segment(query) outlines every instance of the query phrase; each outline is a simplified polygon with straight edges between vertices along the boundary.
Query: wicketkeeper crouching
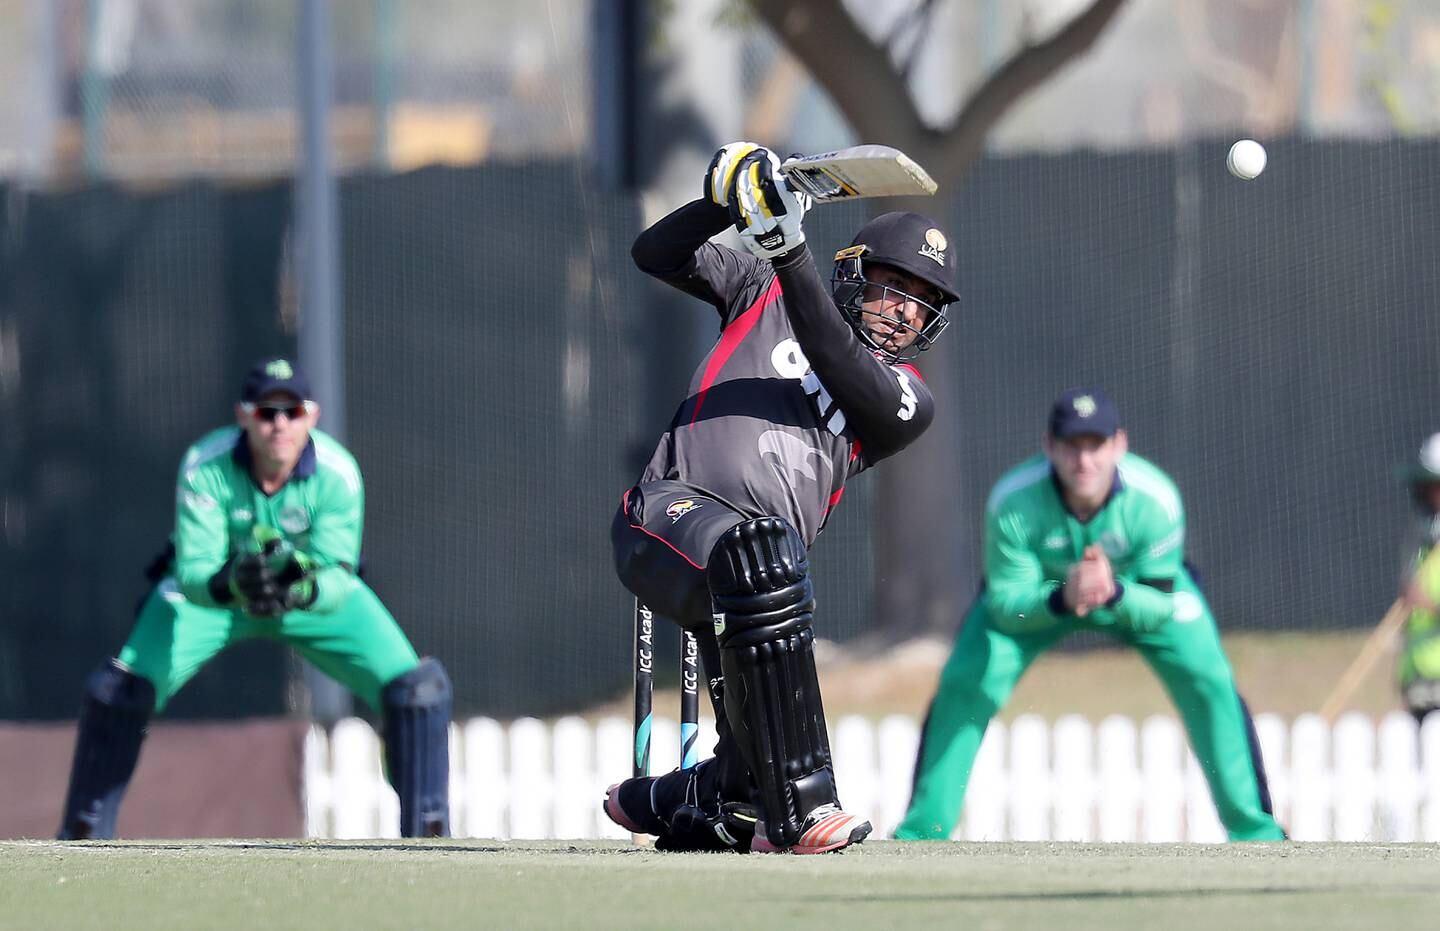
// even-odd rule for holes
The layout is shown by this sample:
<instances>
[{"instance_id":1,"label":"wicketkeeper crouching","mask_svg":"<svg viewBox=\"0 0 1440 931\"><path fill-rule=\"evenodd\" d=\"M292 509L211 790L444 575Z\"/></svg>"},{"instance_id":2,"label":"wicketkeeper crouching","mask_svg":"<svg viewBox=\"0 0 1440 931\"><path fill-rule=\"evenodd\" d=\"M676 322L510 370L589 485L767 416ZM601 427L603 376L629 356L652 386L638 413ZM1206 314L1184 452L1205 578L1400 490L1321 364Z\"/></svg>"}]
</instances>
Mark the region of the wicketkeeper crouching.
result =
<instances>
[{"instance_id":1,"label":"wicketkeeper crouching","mask_svg":"<svg viewBox=\"0 0 1440 931\"><path fill-rule=\"evenodd\" d=\"M243 381L234 425L209 432L185 453L178 475L175 525L171 549L153 568L154 586L142 603L129 638L115 658L106 660L87 680L75 751L59 839L113 838L121 800L134 771L150 717L223 648L241 640L263 638L284 642L383 714L386 770L400 798L402 836L448 836L448 735L453 693L444 668L435 658L420 659L393 617L358 574L363 518L363 485L357 462L339 442L315 428L320 413L304 375L287 359L271 358L256 366Z\"/></svg>"}]
</instances>

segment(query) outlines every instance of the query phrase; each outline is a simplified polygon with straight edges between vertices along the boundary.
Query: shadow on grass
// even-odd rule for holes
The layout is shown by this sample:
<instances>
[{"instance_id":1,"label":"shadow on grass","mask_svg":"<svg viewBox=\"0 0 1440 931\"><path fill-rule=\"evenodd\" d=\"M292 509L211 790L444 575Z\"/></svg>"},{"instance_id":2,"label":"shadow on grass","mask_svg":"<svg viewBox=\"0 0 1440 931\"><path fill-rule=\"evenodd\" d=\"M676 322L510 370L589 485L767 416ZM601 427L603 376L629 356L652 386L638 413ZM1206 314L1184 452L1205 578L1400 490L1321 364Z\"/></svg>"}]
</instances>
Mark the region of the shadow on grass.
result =
<instances>
[{"instance_id":1,"label":"shadow on grass","mask_svg":"<svg viewBox=\"0 0 1440 931\"><path fill-rule=\"evenodd\" d=\"M879 903L924 902L1082 901L1118 899L1172 899L1259 895L1353 895L1367 892L1388 897L1408 893L1430 896L1440 893L1435 885L1408 885L1379 888L1372 885L1334 886L1271 886L1195 888L1179 890L1156 889L1150 890L1124 890L1102 889L1035 892L918 893L913 895L898 894L795 896L796 900L819 902Z\"/></svg>"},{"instance_id":2,"label":"shadow on grass","mask_svg":"<svg viewBox=\"0 0 1440 931\"><path fill-rule=\"evenodd\" d=\"M49 845L58 850L89 850L104 849L146 851L208 851L231 850L288 851L331 851L398 852L432 854L437 853L509 853L524 852L582 856L609 855L632 855L650 852L650 847L620 846L600 848L572 845L536 846L523 841L487 844L417 839L411 842L385 841L324 842L210 841L57 841Z\"/></svg>"}]
</instances>

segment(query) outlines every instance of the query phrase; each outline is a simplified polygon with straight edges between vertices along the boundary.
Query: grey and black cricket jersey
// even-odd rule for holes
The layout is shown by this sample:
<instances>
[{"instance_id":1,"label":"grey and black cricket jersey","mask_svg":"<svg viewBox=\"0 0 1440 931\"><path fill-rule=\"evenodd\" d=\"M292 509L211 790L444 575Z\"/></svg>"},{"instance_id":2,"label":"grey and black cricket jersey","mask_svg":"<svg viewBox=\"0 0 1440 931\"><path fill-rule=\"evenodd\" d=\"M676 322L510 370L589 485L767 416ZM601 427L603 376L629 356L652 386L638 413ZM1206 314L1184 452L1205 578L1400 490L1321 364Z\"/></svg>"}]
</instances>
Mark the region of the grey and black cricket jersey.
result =
<instances>
[{"instance_id":1,"label":"grey and black cricket jersey","mask_svg":"<svg viewBox=\"0 0 1440 931\"><path fill-rule=\"evenodd\" d=\"M743 519L782 516L811 545L842 496L848 479L909 445L927 428L933 417L933 398L917 371L908 364L887 365L862 344L831 297L807 247L768 262L708 241L730 224L726 211L702 199L683 206L640 234L631 253L642 270L714 306L720 315L721 336L693 375L688 392L616 522L616 556L622 579L634 591L655 568L632 552L642 542L623 527L671 549L695 570L702 570L718 535Z\"/></svg>"}]
</instances>

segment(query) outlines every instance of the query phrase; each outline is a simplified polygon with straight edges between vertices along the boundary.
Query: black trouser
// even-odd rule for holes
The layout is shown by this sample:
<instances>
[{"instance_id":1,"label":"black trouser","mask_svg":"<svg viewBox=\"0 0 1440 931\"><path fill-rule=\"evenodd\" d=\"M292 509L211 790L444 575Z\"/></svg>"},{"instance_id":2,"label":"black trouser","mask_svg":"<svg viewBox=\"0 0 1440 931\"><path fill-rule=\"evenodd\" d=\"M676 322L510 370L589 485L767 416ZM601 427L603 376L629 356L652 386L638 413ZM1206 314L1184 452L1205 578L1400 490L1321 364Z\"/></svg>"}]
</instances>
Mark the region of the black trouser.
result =
<instances>
[{"instance_id":1,"label":"black trouser","mask_svg":"<svg viewBox=\"0 0 1440 931\"><path fill-rule=\"evenodd\" d=\"M616 570L622 583L655 613L669 618L694 633L712 629L712 606L705 569L717 541L729 529L749 518L725 503L678 482L660 481L637 486L627 491L613 521L611 533Z\"/></svg>"}]
</instances>

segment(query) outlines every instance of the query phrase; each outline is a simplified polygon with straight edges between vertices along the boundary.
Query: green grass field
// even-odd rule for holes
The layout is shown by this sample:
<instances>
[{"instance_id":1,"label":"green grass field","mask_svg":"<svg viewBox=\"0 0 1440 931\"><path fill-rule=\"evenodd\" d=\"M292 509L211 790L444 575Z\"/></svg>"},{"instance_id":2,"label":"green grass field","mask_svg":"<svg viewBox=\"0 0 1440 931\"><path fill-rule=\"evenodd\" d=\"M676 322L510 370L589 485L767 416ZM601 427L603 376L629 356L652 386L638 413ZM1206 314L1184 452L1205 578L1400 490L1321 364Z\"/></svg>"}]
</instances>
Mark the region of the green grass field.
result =
<instances>
[{"instance_id":1,"label":"green grass field","mask_svg":"<svg viewBox=\"0 0 1440 931\"><path fill-rule=\"evenodd\" d=\"M1413 928L1432 926L1440 904L1440 846L1339 844L1234 845L927 844L875 841L837 856L809 857L662 854L618 843L451 841L0 842L0 929L264 929L676 928L759 929L910 928L1180 929Z\"/></svg>"}]
</instances>

